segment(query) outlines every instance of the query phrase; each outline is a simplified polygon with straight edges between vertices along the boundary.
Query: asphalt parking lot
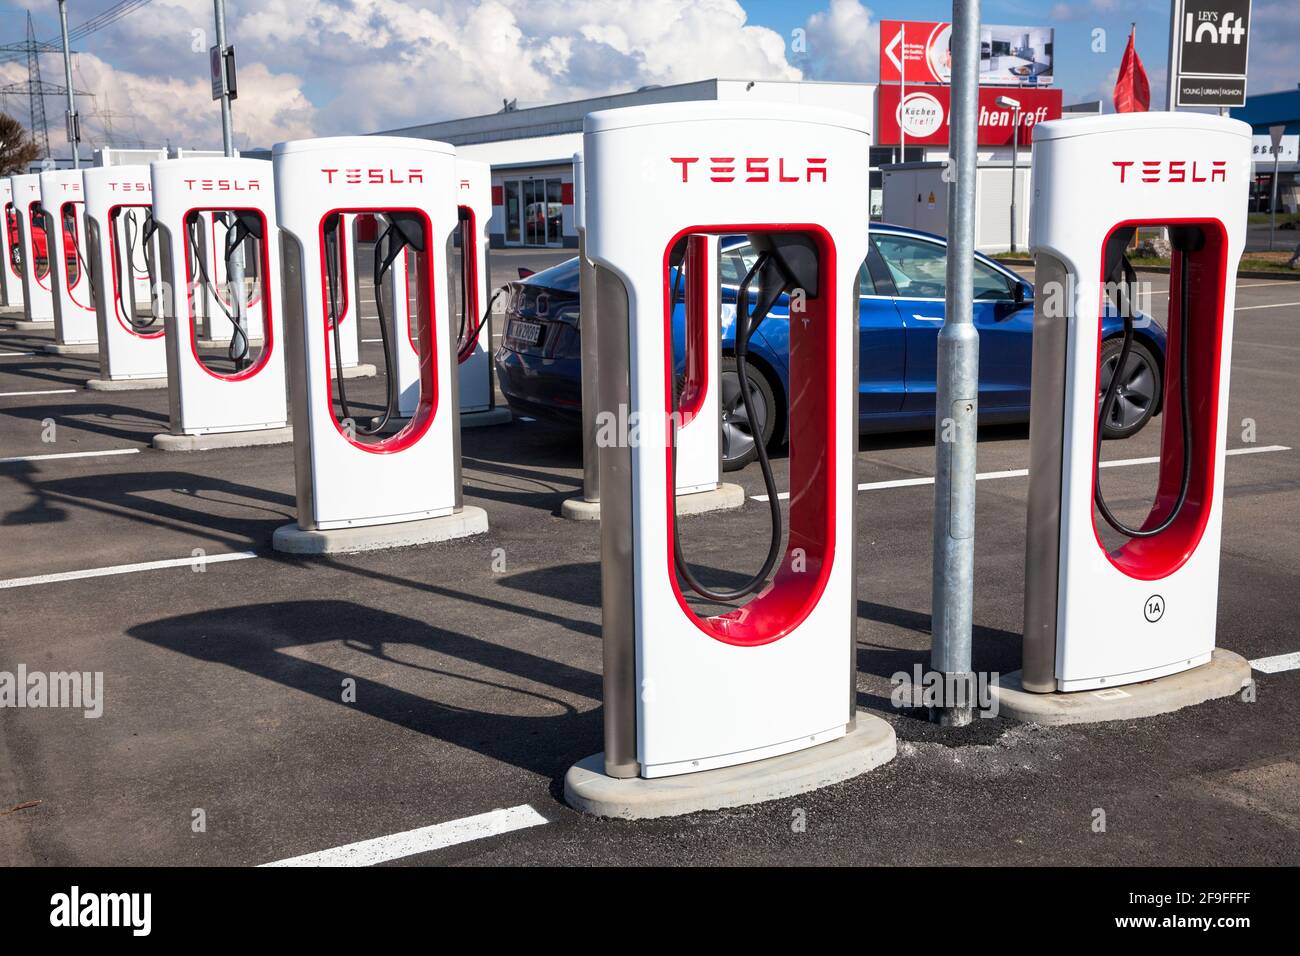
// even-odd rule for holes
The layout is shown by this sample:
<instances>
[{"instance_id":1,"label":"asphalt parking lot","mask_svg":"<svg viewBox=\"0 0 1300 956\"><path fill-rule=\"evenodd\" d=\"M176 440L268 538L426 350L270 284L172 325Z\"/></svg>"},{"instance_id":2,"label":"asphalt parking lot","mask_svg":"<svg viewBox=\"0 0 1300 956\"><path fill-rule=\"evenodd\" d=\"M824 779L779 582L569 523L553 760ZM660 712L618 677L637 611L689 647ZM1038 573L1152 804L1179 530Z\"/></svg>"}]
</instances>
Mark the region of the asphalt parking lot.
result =
<instances>
[{"instance_id":1,"label":"asphalt parking lot","mask_svg":"<svg viewBox=\"0 0 1300 956\"><path fill-rule=\"evenodd\" d=\"M599 528L558 518L561 501L581 488L579 437L531 420L463 432L465 502L488 510L489 534L440 546L322 559L287 558L270 551L272 529L295 518L290 446L188 453L155 452L148 441L168 424L165 392L88 393L96 359L31 354L49 336L18 333L0 319L1 669L103 671L103 716L58 709L0 711L0 864L263 864L511 808L527 826L399 859L402 864L1295 864L1300 858L1300 669L1256 674L1256 701L1231 698L1143 722L1047 729L982 718L966 729L942 729L890 707L888 676L929 658L931 485L861 490L857 539L859 704L895 725L899 757L871 774L812 794L738 810L641 823L588 819L563 805L560 782L571 763L601 748ZM1228 441L1218 643L1253 660L1300 651L1300 389L1300 282L1239 280ZM1026 479L994 476L980 482L976 535L975 668L1009 673L1020 665ZM683 520L693 563L739 571L736 541L764 539L766 506L750 500L739 512ZM933 474L931 434L864 436L856 479L865 485ZM1027 466L1027 427L982 430L978 471L991 474ZM1155 467L1136 463L1107 472L1107 497L1135 510L1150 492ZM1156 454L1160 419L1131 440L1107 443L1106 458L1128 461ZM535 263L519 252L494 259L493 282L567 256L560 251ZM1168 277L1153 276L1155 313L1162 318ZM761 493L756 465L731 478ZM177 566L145 571L124 566L175 559ZM379 345L363 344L363 361L380 362Z\"/></svg>"}]
</instances>

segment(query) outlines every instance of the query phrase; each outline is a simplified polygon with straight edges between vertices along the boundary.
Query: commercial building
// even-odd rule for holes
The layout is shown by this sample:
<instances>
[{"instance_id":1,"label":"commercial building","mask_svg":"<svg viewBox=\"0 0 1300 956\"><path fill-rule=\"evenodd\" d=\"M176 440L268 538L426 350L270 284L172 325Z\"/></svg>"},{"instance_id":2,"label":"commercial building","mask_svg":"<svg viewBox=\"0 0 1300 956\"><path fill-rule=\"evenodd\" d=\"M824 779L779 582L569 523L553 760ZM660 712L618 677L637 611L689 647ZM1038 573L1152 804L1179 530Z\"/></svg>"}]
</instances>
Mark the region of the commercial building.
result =
<instances>
[{"instance_id":1,"label":"commercial building","mask_svg":"<svg viewBox=\"0 0 1300 956\"><path fill-rule=\"evenodd\" d=\"M1300 161L1300 85L1295 89L1248 96L1244 107L1231 109L1231 116L1251 124L1254 135L1255 172L1251 194L1251 211L1269 211L1274 165L1271 149L1272 141L1270 130L1278 125L1284 128L1278 164L1278 212L1300 212Z\"/></svg>"},{"instance_id":2,"label":"commercial building","mask_svg":"<svg viewBox=\"0 0 1300 956\"><path fill-rule=\"evenodd\" d=\"M732 101L776 101L843 110L875 118L876 84L850 83L711 79L675 85L647 87L631 92L528 108L508 108L498 113L389 130L383 134L436 139L455 145L466 158L488 163L492 168L493 215L490 230L493 246L529 246L574 247L578 243L573 221L572 156L582 148L582 117L593 111L649 104L705 100ZM864 157L863 175L876 157ZM893 151L885 149L878 158L887 160Z\"/></svg>"}]
</instances>

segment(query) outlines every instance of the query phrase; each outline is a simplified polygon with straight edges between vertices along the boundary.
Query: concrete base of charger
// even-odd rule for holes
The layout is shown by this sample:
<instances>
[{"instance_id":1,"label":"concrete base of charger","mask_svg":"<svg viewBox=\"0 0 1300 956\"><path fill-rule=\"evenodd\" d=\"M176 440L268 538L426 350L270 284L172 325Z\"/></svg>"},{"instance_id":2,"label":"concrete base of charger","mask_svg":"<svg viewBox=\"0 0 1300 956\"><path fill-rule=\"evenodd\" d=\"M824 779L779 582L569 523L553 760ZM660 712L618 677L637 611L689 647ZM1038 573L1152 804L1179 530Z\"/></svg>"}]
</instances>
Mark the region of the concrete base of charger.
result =
<instances>
[{"instance_id":1,"label":"concrete base of charger","mask_svg":"<svg viewBox=\"0 0 1300 956\"><path fill-rule=\"evenodd\" d=\"M40 320L32 321L19 319L12 323L12 328L17 331L32 331L51 330L55 327L53 320ZM24 313L18 312L19 316Z\"/></svg>"},{"instance_id":2,"label":"concrete base of charger","mask_svg":"<svg viewBox=\"0 0 1300 956\"><path fill-rule=\"evenodd\" d=\"M995 690L999 715L1023 722L1044 725L1061 725L1137 719L1175 711L1211 700L1234 695L1251 681L1250 663L1233 652L1216 648L1209 662L1189 670L1145 682L1095 690L1051 693L1030 693L1022 688L1020 671L1003 676Z\"/></svg>"},{"instance_id":3,"label":"concrete base of charger","mask_svg":"<svg viewBox=\"0 0 1300 956\"><path fill-rule=\"evenodd\" d=\"M343 367L343 379L351 379L369 377L373 377L378 373L375 364L366 363Z\"/></svg>"},{"instance_id":4,"label":"concrete base of charger","mask_svg":"<svg viewBox=\"0 0 1300 956\"><path fill-rule=\"evenodd\" d=\"M47 354L60 355L75 355L98 354L99 350L98 343L76 343L66 344L56 343L44 345L41 350Z\"/></svg>"},{"instance_id":5,"label":"concrete base of charger","mask_svg":"<svg viewBox=\"0 0 1300 956\"><path fill-rule=\"evenodd\" d=\"M564 786L565 801L573 808L598 816L628 819L646 819L750 805L804 793L856 777L890 761L897 753L895 730L883 719L859 710L854 729L841 738L800 751L736 766L652 779L608 777L604 773L604 753L595 754L577 763L567 771Z\"/></svg>"},{"instance_id":6,"label":"concrete base of charger","mask_svg":"<svg viewBox=\"0 0 1300 956\"><path fill-rule=\"evenodd\" d=\"M455 539L488 532L487 513L480 507L464 506L461 511L445 516L415 521L327 530L302 530L296 523L281 526L273 532L273 548L284 553L314 555L352 553L412 546Z\"/></svg>"},{"instance_id":7,"label":"concrete base of charger","mask_svg":"<svg viewBox=\"0 0 1300 956\"><path fill-rule=\"evenodd\" d=\"M155 435L152 441L153 447L159 450L173 452L186 452L228 448L283 444L293 442L293 430L290 425L276 428L202 434L194 435L163 433Z\"/></svg>"},{"instance_id":8,"label":"concrete base of charger","mask_svg":"<svg viewBox=\"0 0 1300 956\"><path fill-rule=\"evenodd\" d=\"M4 320L9 321L24 313L23 305L0 305L0 320Z\"/></svg>"},{"instance_id":9,"label":"concrete base of charger","mask_svg":"<svg viewBox=\"0 0 1300 956\"><path fill-rule=\"evenodd\" d=\"M678 516L688 516L738 508L745 503L745 490L737 484L723 483L713 490L676 496L676 512ZM560 513L561 517L572 520L595 521L600 520L600 501L586 501L581 496L562 501Z\"/></svg>"},{"instance_id":10,"label":"concrete base of charger","mask_svg":"<svg viewBox=\"0 0 1300 956\"><path fill-rule=\"evenodd\" d=\"M91 379L86 382L86 387L91 390L102 391L126 391L160 389L167 389L168 381L166 377L159 378L113 379Z\"/></svg>"}]
</instances>

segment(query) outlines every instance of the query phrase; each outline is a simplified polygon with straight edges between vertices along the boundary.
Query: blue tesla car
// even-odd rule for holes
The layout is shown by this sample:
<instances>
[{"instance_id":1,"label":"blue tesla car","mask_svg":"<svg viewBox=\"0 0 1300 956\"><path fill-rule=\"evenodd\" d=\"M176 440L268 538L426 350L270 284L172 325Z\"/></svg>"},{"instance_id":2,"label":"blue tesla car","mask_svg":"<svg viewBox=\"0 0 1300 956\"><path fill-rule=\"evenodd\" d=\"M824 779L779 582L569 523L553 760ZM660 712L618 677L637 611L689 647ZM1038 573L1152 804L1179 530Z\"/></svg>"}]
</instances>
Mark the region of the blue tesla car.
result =
<instances>
[{"instance_id":1,"label":"blue tesla car","mask_svg":"<svg viewBox=\"0 0 1300 956\"><path fill-rule=\"evenodd\" d=\"M941 237L900 227L874 224L870 227L870 251L860 270L859 428L863 433L933 428L935 408L937 336L945 315L946 241ZM494 361L502 393L516 413L579 425L581 401L578 301L578 262L576 258L508 284L507 323ZM787 302L782 298L755 332L748 353L755 422L747 418L732 357L737 287L757 256L744 236L728 236L721 242L722 321L722 430L724 467L731 471L755 459L755 437L772 447L786 441L789 332ZM1012 423L1028 421L1034 287L1003 264L978 254L974 266L975 323L980 335L980 424ZM1134 343L1105 435L1120 439L1138 432L1159 409L1166 343L1164 329L1144 316L1136 324ZM1123 320L1109 307L1103 317L1102 390L1108 386L1118 358ZM677 306L675 353L682 355L683 307Z\"/></svg>"}]
</instances>

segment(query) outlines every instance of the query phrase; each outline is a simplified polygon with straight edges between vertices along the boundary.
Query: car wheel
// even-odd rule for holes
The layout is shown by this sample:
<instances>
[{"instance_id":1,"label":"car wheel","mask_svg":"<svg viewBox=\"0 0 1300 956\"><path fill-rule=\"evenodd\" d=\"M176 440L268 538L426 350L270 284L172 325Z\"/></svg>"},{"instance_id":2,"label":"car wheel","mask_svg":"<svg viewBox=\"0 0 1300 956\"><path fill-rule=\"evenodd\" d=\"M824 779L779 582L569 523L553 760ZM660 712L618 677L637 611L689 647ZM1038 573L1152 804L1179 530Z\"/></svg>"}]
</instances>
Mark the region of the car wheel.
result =
<instances>
[{"instance_id":1,"label":"car wheel","mask_svg":"<svg viewBox=\"0 0 1300 956\"><path fill-rule=\"evenodd\" d=\"M1151 418L1158 404L1162 386L1161 370L1150 349L1141 342L1133 340L1109 418L1103 425L1103 437L1107 439L1121 439L1130 437L1142 429ZM1122 338L1111 338L1103 343L1100 358L1100 387L1098 399L1100 404L1115 372L1122 346Z\"/></svg>"},{"instance_id":2,"label":"car wheel","mask_svg":"<svg viewBox=\"0 0 1300 956\"><path fill-rule=\"evenodd\" d=\"M766 374L751 361L746 367L750 385L750 396L757 422L751 422L743 402L735 357L723 356L721 368L721 441L723 471L737 471L757 459L758 452L755 442L755 435L767 446L771 442L775 429L775 394Z\"/></svg>"}]
</instances>

